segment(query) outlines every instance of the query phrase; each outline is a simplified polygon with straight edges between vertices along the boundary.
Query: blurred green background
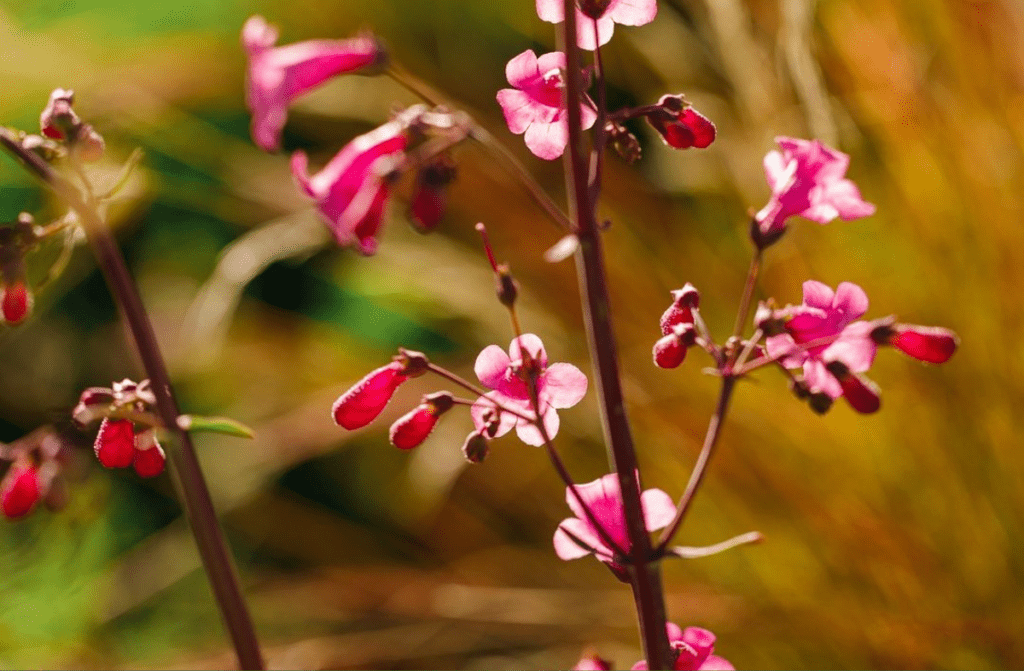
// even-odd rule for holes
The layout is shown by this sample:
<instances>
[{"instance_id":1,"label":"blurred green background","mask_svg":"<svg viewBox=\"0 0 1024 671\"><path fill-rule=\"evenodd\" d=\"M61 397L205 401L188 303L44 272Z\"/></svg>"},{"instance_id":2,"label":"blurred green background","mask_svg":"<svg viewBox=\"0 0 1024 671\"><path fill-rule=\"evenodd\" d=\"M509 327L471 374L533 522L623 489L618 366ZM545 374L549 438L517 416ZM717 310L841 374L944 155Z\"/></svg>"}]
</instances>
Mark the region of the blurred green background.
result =
<instances>
[{"instance_id":1,"label":"blurred green background","mask_svg":"<svg viewBox=\"0 0 1024 671\"><path fill-rule=\"evenodd\" d=\"M675 372L651 366L650 349L671 290L690 280L703 291L702 311L719 339L729 331L749 258L745 216L768 199L760 162L777 134L819 138L853 154L850 175L879 212L866 220L822 227L800 220L767 257L758 296L798 303L804 279L861 284L873 302L868 315L954 328L964 343L949 365L931 368L884 350L869 375L884 389L881 413L859 417L842 402L821 418L788 394L783 377L768 369L739 388L711 474L678 541L703 545L754 529L767 535L765 544L664 566L671 619L717 633L717 651L740 668L1024 668L1024 452L1022 444L1024 233L1024 7L1014 0L659 0L659 19L644 28L619 28L604 54L612 105L644 104L680 91L718 125L718 141L707 151L672 152L640 126L645 158L632 168L609 156L601 214L614 222L606 237L625 384L647 484L681 494L718 391L698 352ZM422 238L407 226L403 186L374 259L331 248L315 213L293 187L286 153L265 156L249 141L239 31L246 17L259 12L281 27L282 43L373 29L390 45L393 57L506 142L557 200L563 200L562 163L537 161L505 128L494 98L507 60L526 49L553 50L554 30L536 18L532 0L505 3L459 0L130 3L123 0L15 0L0 8L0 122L33 131L51 88L75 88L78 112L106 137L109 152L93 173L104 184L137 145L147 158L110 215L157 327L186 410L232 416L256 428L257 440L199 437L199 448L272 666L308 668L568 668L587 645L624 667L640 657L629 592L593 559L564 564L552 554L550 535L567 512L562 486L541 452L506 437L482 465L468 467L458 452L470 419L453 411L424 446L404 454L387 444L387 425L440 384L429 378L408 383L377 424L352 434L334 426L328 410L336 396L404 344L469 377L479 348L512 338L472 226L486 221L496 248L520 279L523 326L541 335L553 360L571 361L589 373L572 262L548 265L539 256L559 235L513 180L477 146L460 147L449 215L437 234ZM168 478L146 481L93 464L89 433L81 432L68 509L0 525L0 667L227 667L234 661ZM39 295L29 324L0 331L0 440L10 441L49 421L63 427L81 388L141 375L102 280L84 246L56 285ZM414 99L384 77L334 80L292 107L285 149L304 148L318 166L342 145ZM563 416L558 444L578 482L607 472L594 392ZM43 220L61 211L7 158L0 161L0 221L27 209Z\"/></svg>"}]
</instances>

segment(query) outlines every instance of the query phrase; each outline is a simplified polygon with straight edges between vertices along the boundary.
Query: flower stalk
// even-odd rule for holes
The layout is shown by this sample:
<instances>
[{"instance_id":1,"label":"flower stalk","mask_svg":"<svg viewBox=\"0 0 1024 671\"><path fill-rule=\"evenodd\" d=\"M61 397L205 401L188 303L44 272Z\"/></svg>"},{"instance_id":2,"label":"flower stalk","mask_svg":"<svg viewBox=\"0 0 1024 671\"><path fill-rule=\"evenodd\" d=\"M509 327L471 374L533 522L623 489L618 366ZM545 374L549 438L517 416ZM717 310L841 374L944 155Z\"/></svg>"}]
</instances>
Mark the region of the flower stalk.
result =
<instances>
[{"instance_id":1,"label":"flower stalk","mask_svg":"<svg viewBox=\"0 0 1024 671\"><path fill-rule=\"evenodd\" d=\"M577 40L575 0L564 0L564 20L561 33L561 41L566 54L565 97L567 110L569 139L565 170L571 217L580 244L576 254L584 317L591 356L595 364L595 378L600 402L603 431L611 462L620 484L628 533L631 545L629 576L637 610L645 657L650 669L669 669L671 656L666 630L666 614L659 565L652 561L650 540L644 522L640 499L641 488L633 439L626 415L619 372L618 355L611 320L610 303L599 230L595 218L596 190L589 189L589 170L582 143L580 102L582 98L581 58Z\"/></svg>"},{"instance_id":2,"label":"flower stalk","mask_svg":"<svg viewBox=\"0 0 1024 671\"><path fill-rule=\"evenodd\" d=\"M118 247L92 199L84 199L76 187L54 171L45 161L23 147L10 131L0 127L0 144L76 212L85 230L88 241L134 340L147 376L151 380L158 413L165 428L177 437L177 448L168 449L171 467L210 584L242 669L265 669L252 619L242 593L236 570L221 529L189 433L179 427L178 420L180 414L167 371L152 325Z\"/></svg>"}]
</instances>

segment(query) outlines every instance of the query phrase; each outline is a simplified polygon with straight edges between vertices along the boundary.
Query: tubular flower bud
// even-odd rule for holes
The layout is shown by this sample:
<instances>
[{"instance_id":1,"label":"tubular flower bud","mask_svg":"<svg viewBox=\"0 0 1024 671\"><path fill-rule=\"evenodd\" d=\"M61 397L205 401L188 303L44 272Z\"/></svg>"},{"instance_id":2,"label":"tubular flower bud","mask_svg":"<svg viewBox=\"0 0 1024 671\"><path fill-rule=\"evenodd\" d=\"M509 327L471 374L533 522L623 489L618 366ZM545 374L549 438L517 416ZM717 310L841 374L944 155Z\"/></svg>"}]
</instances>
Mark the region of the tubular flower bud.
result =
<instances>
[{"instance_id":1,"label":"tubular flower bud","mask_svg":"<svg viewBox=\"0 0 1024 671\"><path fill-rule=\"evenodd\" d=\"M448 392L440 392L423 397L423 401L419 406L402 417L393 424L390 430L390 440L396 447L406 450L412 449L422 444L432 431L436 424L439 417L450 409L453 405L453 396Z\"/></svg>"},{"instance_id":2,"label":"tubular flower bud","mask_svg":"<svg viewBox=\"0 0 1024 671\"><path fill-rule=\"evenodd\" d=\"M353 430L366 426L379 416L399 386L409 378L403 372L402 362L394 361L371 372L337 399L333 406L333 416L336 423L346 429Z\"/></svg>"},{"instance_id":3,"label":"tubular flower bud","mask_svg":"<svg viewBox=\"0 0 1024 671\"><path fill-rule=\"evenodd\" d=\"M0 312L6 324L15 325L23 321L31 312L34 303L34 299L31 291L21 278L0 288L2 295L0 302Z\"/></svg>"},{"instance_id":4,"label":"tubular flower bud","mask_svg":"<svg viewBox=\"0 0 1024 671\"><path fill-rule=\"evenodd\" d=\"M30 464L24 464L14 463L0 484L0 508L6 518L13 519L23 517L33 509L40 498L41 492L38 467Z\"/></svg>"},{"instance_id":5,"label":"tubular flower bud","mask_svg":"<svg viewBox=\"0 0 1024 671\"><path fill-rule=\"evenodd\" d=\"M672 327L672 332L664 336L655 343L653 350L654 363L661 368L676 368L685 360L687 349L695 343L696 333L693 324L681 323Z\"/></svg>"},{"instance_id":6,"label":"tubular flower bud","mask_svg":"<svg viewBox=\"0 0 1024 671\"><path fill-rule=\"evenodd\" d=\"M660 327L663 335L672 334L674 326L682 324L694 324L692 310L699 307L699 292L691 283L687 283L680 289L672 291L673 302L662 315L660 321Z\"/></svg>"},{"instance_id":7,"label":"tubular flower bud","mask_svg":"<svg viewBox=\"0 0 1024 671\"><path fill-rule=\"evenodd\" d=\"M102 422L94 444L94 451L101 464L107 468L125 468L132 464L135 454L135 439L133 426L130 420L104 418Z\"/></svg>"},{"instance_id":8,"label":"tubular flower bud","mask_svg":"<svg viewBox=\"0 0 1024 671\"><path fill-rule=\"evenodd\" d=\"M647 120L667 145L677 149L698 148L707 148L716 138L716 128L712 122L689 105L685 104L681 96L673 95L665 95L658 102L659 108L645 116Z\"/></svg>"},{"instance_id":9,"label":"tubular flower bud","mask_svg":"<svg viewBox=\"0 0 1024 671\"><path fill-rule=\"evenodd\" d=\"M883 323L871 331L871 338L880 345L890 345L910 356L923 362L939 364L948 361L958 348L959 340L955 333L945 328L899 324Z\"/></svg>"},{"instance_id":10,"label":"tubular flower bud","mask_svg":"<svg viewBox=\"0 0 1024 671\"><path fill-rule=\"evenodd\" d=\"M826 364L826 368L838 381L841 386L843 395L852 407L857 411L864 414L870 414L879 410L880 406L879 392L876 385L862 376L852 373L845 363L838 361L832 361Z\"/></svg>"},{"instance_id":11,"label":"tubular flower bud","mask_svg":"<svg viewBox=\"0 0 1024 671\"><path fill-rule=\"evenodd\" d=\"M151 428L140 433L136 437L134 458L132 464L137 474L144 478L152 478L163 472L166 461L165 452L156 439L155 433Z\"/></svg>"}]
</instances>

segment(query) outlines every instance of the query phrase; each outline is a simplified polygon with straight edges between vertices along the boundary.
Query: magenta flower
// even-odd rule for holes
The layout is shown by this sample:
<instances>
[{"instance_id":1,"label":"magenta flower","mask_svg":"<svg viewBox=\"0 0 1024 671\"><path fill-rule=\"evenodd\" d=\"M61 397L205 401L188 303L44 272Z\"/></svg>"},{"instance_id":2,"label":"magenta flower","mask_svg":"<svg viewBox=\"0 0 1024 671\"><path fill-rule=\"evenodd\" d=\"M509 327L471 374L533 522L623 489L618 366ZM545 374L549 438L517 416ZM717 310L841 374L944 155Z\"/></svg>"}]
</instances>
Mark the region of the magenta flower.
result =
<instances>
[{"instance_id":1,"label":"magenta flower","mask_svg":"<svg viewBox=\"0 0 1024 671\"><path fill-rule=\"evenodd\" d=\"M712 654L716 637L711 631L697 627L689 627L684 630L669 621L666 626L672 651L676 655L674 664L672 668L676 671L734 671L734 666L723 658ZM647 661L640 661L631 667L631 671L648 670Z\"/></svg>"},{"instance_id":2,"label":"magenta flower","mask_svg":"<svg viewBox=\"0 0 1024 671\"><path fill-rule=\"evenodd\" d=\"M605 45L612 37L615 23L632 26L641 26L653 21L657 13L657 0L579 0L576 11L577 21L577 44L581 49L594 50L599 45ZM539 18L550 23L559 23L565 20L563 0L536 0L536 8ZM579 6L584 5L585 13Z\"/></svg>"},{"instance_id":3,"label":"magenta flower","mask_svg":"<svg viewBox=\"0 0 1024 671\"><path fill-rule=\"evenodd\" d=\"M565 500L576 517L563 520L558 526L553 539L555 551L558 557L564 560L572 560L592 553L601 561L607 564L618 577L624 575L625 568L615 560L613 549L608 546L571 491L568 487ZM577 492L607 535L627 554L632 547L628 534L621 491L617 474L612 473L592 482L576 486ZM646 530L650 532L666 527L673 520L676 510L671 497L661 489L649 489L640 495Z\"/></svg>"},{"instance_id":4,"label":"magenta flower","mask_svg":"<svg viewBox=\"0 0 1024 671\"><path fill-rule=\"evenodd\" d=\"M506 67L506 76L513 89L502 89L497 94L497 101L502 108L509 130L515 134L524 134L525 144L535 156L547 160L554 160L563 154L568 141L568 115L562 99L564 86L565 55L561 52L546 53L538 58L532 50L527 50L509 61ZM580 110L582 129L589 129L597 118L592 101L587 97Z\"/></svg>"},{"instance_id":5,"label":"magenta flower","mask_svg":"<svg viewBox=\"0 0 1024 671\"><path fill-rule=\"evenodd\" d=\"M835 292L823 283L810 280L803 283L803 304L780 312L791 316L785 324L786 333L767 337L766 345L769 356L776 358L787 368L803 367L804 380L811 393L821 392L834 400L844 395L842 382L826 368L830 362L839 361L853 374L867 371L873 361L877 348L871 337L867 322L852 323L864 314L869 306L867 296L859 286L848 282L841 283ZM804 349L796 349L797 345L825 339L833 340Z\"/></svg>"},{"instance_id":6,"label":"magenta flower","mask_svg":"<svg viewBox=\"0 0 1024 671\"><path fill-rule=\"evenodd\" d=\"M945 328L900 324L896 324L892 318L885 318L872 322L871 338L880 345L890 345L914 358L927 363L945 363L955 352L959 344L959 339L955 333Z\"/></svg>"},{"instance_id":7,"label":"magenta flower","mask_svg":"<svg viewBox=\"0 0 1024 671\"><path fill-rule=\"evenodd\" d=\"M487 346L478 356L474 368L480 381L487 387L493 390L482 397L472 406L471 413L477 430L483 432L489 425L491 416L497 412L497 427L493 432L487 431L488 437L502 436L515 426L519 439L530 445L539 446L544 444L543 434L529 418L535 417L528 380L535 375L539 414L549 438L555 438L560 422L556 410L574 406L583 398L587 389L587 377L576 367L567 363L556 363L549 365L542 341L534 334L525 334L511 342L508 354L496 345ZM514 412L499 412L497 404Z\"/></svg>"},{"instance_id":8,"label":"magenta flower","mask_svg":"<svg viewBox=\"0 0 1024 671\"><path fill-rule=\"evenodd\" d=\"M761 236L768 239L782 234L789 216L799 215L821 224L829 223L837 217L848 221L873 214L876 206L862 200L857 185L844 177L849 164L849 156L833 149L816 140L811 141L778 136L776 141L783 151L770 151L764 158L765 175L772 192L771 200L754 216Z\"/></svg>"},{"instance_id":9,"label":"magenta flower","mask_svg":"<svg viewBox=\"0 0 1024 671\"><path fill-rule=\"evenodd\" d=\"M252 133L255 143L264 150L271 151L279 148L281 132L287 118L287 107L294 99L339 74L359 72L384 63L386 56L382 47L374 37L366 36L345 40L311 40L280 47L274 46L278 37L277 30L260 16L252 16L242 28L242 41L248 57L246 103L253 114Z\"/></svg>"},{"instance_id":10,"label":"magenta flower","mask_svg":"<svg viewBox=\"0 0 1024 671\"><path fill-rule=\"evenodd\" d=\"M409 126L422 111L421 105L407 110L390 122L352 140L326 165L312 177L308 173L308 159L303 151L293 153L291 164L293 174L304 192L316 201L321 214L340 246L355 245L362 254L371 255L376 251L378 234L384 218L386 204L391 190L391 182L388 175L401 161L408 142L407 130Z\"/></svg>"},{"instance_id":11,"label":"magenta flower","mask_svg":"<svg viewBox=\"0 0 1024 671\"><path fill-rule=\"evenodd\" d=\"M421 404L395 422L390 429L390 440L392 444L401 449L408 450L415 448L424 442L436 425L438 418L453 407L454 401L451 393L442 391L427 395L422 400Z\"/></svg>"}]
</instances>

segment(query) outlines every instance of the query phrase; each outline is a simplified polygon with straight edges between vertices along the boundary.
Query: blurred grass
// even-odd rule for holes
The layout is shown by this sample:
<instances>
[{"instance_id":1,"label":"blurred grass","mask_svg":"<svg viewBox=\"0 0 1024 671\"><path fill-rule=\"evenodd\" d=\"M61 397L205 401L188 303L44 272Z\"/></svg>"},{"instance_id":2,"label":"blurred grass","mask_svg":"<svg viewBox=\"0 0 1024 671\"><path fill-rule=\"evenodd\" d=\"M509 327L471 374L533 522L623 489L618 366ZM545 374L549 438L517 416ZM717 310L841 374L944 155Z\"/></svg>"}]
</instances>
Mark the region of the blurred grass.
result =
<instances>
[{"instance_id":1,"label":"blurred grass","mask_svg":"<svg viewBox=\"0 0 1024 671\"><path fill-rule=\"evenodd\" d=\"M1024 520L1022 285L1024 281L1024 11L1015 0L661 1L658 21L640 29L620 28L604 56L613 100L627 105L681 90L719 127L719 140L706 152L669 152L642 128L645 158L634 168L609 159L602 214L615 223L606 235L625 381L647 483L679 495L699 446L717 387L696 357L677 372L654 369L648 354L670 290L692 280L714 333L728 332L748 259L744 214L768 197L759 162L776 135L820 136L852 154L851 174L879 214L852 224L799 222L766 259L761 295L795 303L803 279L858 282L872 299L871 317L894 313L911 323L948 325L962 335L962 350L944 368L925 367L886 351L870 373L883 389L883 411L859 417L841 403L821 419L786 394L784 381L769 371L739 389L715 464L679 542L698 545L757 528L766 544L665 567L671 617L718 633L717 651L741 668L1022 668L1024 551L1018 539ZM111 215L152 312L188 410L233 416L258 430L256 441L202 437L202 455L273 664L280 667L443 668L565 668L588 643L623 665L639 656L626 592L594 561L558 562L549 538L565 511L562 489L540 453L508 439L480 466L465 468L457 449L470 425L465 417L449 416L428 443L408 455L386 445L386 426L433 385L417 379L371 429L349 434L332 425L327 410L338 394L404 343L469 376L478 348L511 339L471 226L482 219L522 285L523 322L543 337L554 360L569 360L587 370L573 266L539 261L558 235L506 174L474 146L458 150L460 174L442 230L426 239L408 231L398 197L377 258L326 249L271 263L246 289L224 336L203 353L181 332L186 313L226 245L253 228L289 217L317 232L315 217L292 186L286 155L264 156L248 140L238 30L246 17L259 11L282 28L283 41L338 36L369 26L389 43L396 59L471 112L514 150L557 199L562 195L560 164L536 161L505 129L494 99L507 59L527 48L550 50L554 33L526 1L504 5L466 0L237 3L213 0L176 5L75 1L13 3L0 10L3 123L32 129L51 88L76 88L79 109L108 139L108 179L136 145L146 149L145 165ZM233 661L167 479L142 484L129 474L91 467L84 433L81 470L68 510L0 526L0 667L224 667ZM83 248L58 284L38 297L35 318L21 329L0 331L0 440L10 440L48 421L65 421L80 388L139 374L101 279ZM284 143L325 158L353 135L383 120L394 103L412 101L387 81L352 77L303 98L290 115ZM564 416L559 444L579 481L606 470L593 394ZM0 219L60 212L7 160L0 162Z\"/></svg>"}]
</instances>

